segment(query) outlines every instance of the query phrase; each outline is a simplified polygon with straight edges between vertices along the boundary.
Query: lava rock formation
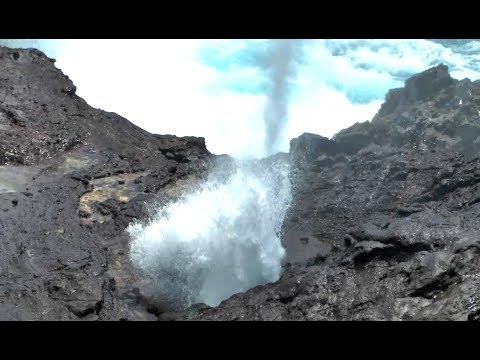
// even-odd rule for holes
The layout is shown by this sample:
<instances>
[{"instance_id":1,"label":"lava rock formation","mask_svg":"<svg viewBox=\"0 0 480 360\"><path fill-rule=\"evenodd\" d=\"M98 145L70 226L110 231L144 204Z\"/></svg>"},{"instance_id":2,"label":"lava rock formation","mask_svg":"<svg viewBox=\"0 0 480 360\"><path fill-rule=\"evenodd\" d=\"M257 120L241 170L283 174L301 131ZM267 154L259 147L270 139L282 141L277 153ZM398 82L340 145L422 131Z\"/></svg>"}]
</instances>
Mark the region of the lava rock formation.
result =
<instances>
[{"instance_id":1,"label":"lava rock formation","mask_svg":"<svg viewBox=\"0 0 480 360\"><path fill-rule=\"evenodd\" d=\"M480 167L480 82L460 81L451 78L445 65L439 65L407 79L403 88L391 90L380 110L371 122L358 123L340 132L332 140L313 134L305 134L291 141L290 155L295 165L293 201L283 227L283 244L288 252L281 280L232 296L213 309L200 303L181 313L163 313L160 319L252 320L480 320Z\"/></svg>"},{"instance_id":2,"label":"lava rock formation","mask_svg":"<svg viewBox=\"0 0 480 360\"><path fill-rule=\"evenodd\" d=\"M150 201L165 202L179 195L181 187L190 186L200 179L215 158L208 152L203 138L150 134L117 115L92 108L76 95L73 83L54 66L54 61L35 49L11 49L0 46L0 320L66 320L75 319L94 320L101 319L110 320L125 319L154 320L162 307L157 289L146 282L132 266L128 258L128 238L125 229L132 220L146 216L145 207Z\"/></svg>"},{"instance_id":3,"label":"lava rock formation","mask_svg":"<svg viewBox=\"0 0 480 360\"><path fill-rule=\"evenodd\" d=\"M370 122L358 123L338 133L332 140L313 134L305 134L292 140L288 156L293 163L293 201L283 225L282 240L287 252L282 276L277 282L255 287L244 293L234 295L214 308L199 303L181 312L172 312L162 301L162 294L131 265L128 256L129 238L124 229L135 219L146 219L148 202L166 202L177 197L203 179L216 161L226 157L210 154L203 138L150 134L116 114L94 109L74 93L76 89L70 79L54 66L54 61L38 50L0 48L0 320L418 320L475 320L480 319L480 126L480 82L451 79L446 66L440 65L407 79L403 88L391 90L378 113Z\"/></svg>"}]
</instances>

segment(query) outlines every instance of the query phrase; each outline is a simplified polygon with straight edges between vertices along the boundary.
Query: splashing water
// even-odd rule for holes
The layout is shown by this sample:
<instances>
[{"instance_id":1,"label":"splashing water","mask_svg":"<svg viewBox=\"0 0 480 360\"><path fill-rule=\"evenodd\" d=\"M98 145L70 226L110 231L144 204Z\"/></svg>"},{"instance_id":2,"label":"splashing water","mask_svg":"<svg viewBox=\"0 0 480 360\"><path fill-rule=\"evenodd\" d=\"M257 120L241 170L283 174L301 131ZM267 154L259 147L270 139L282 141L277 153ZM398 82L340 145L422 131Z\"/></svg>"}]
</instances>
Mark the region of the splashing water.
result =
<instances>
[{"instance_id":1,"label":"splashing water","mask_svg":"<svg viewBox=\"0 0 480 360\"><path fill-rule=\"evenodd\" d=\"M278 280L281 272L281 262L285 251L281 244L279 234L285 214L291 200L291 186L289 176L289 164L285 161L278 160L269 166L256 161L237 161L235 171L225 179L220 175L221 171L217 169L197 191L188 194L179 200L157 209L152 221L145 225L138 222L133 224L127 229L133 238L131 246L131 258L144 272L156 281L160 289L171 305L178 310L195 303L202 302L214 307L223 300L236 293L245 291L254 286Z\"/></svg>"},{"instance_id":2,"label":"splashing water","mask_svg":"<svg viewBox=\"0 0 480 360\"><path fill-rule=\"evenodd\" d=\"M186 196L182 199L157 210L154 220L147 225L136 223L127 229L134 238L131 251L132 260L158 283L170 304L177 309L185 308L194 303L202 302L214 306L235 293L245 291L254 286L278 280L281 270L281 262L285 251L282 246L279 235L285 214L291 200L291 191L288 161L271 159L266 161L237 161L234 173L224 180L225 169L220 165L199 190ZM273 41L261 63L268 72L271 79L265 118L266 137L264 143L264 150L268 156L276 150L278 141L283 135L283 131L288 118L289 80L294 75L295 57L299 47L294 40Z\"/></svg>"}]
</instances>

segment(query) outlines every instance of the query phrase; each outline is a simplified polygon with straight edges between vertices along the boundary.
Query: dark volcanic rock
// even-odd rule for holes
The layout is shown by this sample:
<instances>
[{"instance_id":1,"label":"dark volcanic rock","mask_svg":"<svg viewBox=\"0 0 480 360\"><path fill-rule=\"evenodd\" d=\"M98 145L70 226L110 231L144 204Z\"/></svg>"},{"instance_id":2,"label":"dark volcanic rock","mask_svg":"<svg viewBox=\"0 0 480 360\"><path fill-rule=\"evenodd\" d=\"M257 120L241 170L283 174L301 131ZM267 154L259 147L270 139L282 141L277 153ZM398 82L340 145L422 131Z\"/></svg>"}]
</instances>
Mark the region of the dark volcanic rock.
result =
<instances>
[{"instance_id":1,"label":"dark volcanic rock","mask_svg":"<svg viewBox=\"0 0 480 360\"><path fill-rule=\"evenodd\" d=\"M76 89L71 80L54 66L54 61L35 49L24 50L0 47L0 196L4 209L0 213L0 320L57 320L80 319L84 320L153 319L165 309L159 293L133 268L128 259L128 238L124 230L133 219L146 217L145 207L147 202L157 197L168 198L164 191L170 192L179 179L200 178L209 165L211 155L206 148L204 139L189 137L185 138L150 134L116 114L94 109L74 93ZM173 157L166 156L165 151L171 152Z\"/></svg>"},{"instance_id":2,"label":"dark volcanic rock","mask_svg":"<svg viewBox=\"0 0 480 360\"><path fill-rule=\"evenodd\" d=\"M124 229L135 219L146 220L148 202L164 203L174 198L203 178L217 159L228 162L228 157L215 157L208 152L203 138L150 134L117 115L92 108L76 95L74 84L53 65L54 61L37 50L0 48L0 195L3 208L0 214L0 320L51 320L186 320L414 320L419 319L478 320L480 312L480 142L480 83L467 80L458 81L449 77L447 66L439 65L407 80L404 88L391 90L380 110L371 122L359 123L342 131L331 140L312 134L305 134L291 141L290 154L278 154L273 157L290 157L293 162L293 202L283 226L282 242L287 250L283 273L279 281L254 288L225 300L216 308L199 303L181 312L168 312L161 293L131 265L128 259L128 238Z\"/></svg>"},{"instance_id":3,"label":"dark volcanic rock","mask_svg":"<svg viewBox=\"0 0 480 360\"><path fill-rule=\"evenodd\" d=\"M438 65L407 80L404 88L390 90L386 97L386 101L371 122L358 123L347 129L340 131L334 138L336 143L347 153L353 153L372 144L400 147L407 145L414 147L439 149L460 152L470 159L478 155L480 148L480 114L477 106L480 100L480 85L467 79L460 81L451 78L445 65Z\"/></svg>"},{"instance_id":4,"label":"dark volcanic rock","mask_svg":"<svg viewBox=\"0 0 480 360\"><path fill-rule=\"evenodd\" d=\"M215 308L195 307L174 316L168 313L162 314L159 319L255 320L471 320L480 318L480 248L478 240L480 231L480 84L466 80L458 81L451 78L445 65L439 65L407 80L404 88L391 90L380 110L371 122L359 123L342 131L331 140L312 134L305 134L291 141L290 153L295 164L293 202L283 226L283 242L288 254L281 280L232 296Z\"/></svg>"}]
</instances>

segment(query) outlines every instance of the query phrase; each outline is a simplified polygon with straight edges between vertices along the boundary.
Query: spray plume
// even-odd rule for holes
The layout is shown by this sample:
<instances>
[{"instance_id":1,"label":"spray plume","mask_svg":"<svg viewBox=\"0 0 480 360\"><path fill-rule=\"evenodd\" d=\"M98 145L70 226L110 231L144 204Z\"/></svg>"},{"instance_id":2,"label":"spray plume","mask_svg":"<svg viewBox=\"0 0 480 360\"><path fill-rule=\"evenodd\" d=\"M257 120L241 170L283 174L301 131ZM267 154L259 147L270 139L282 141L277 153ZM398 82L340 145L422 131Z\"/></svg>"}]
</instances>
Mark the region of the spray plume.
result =
<instances>
[{"instance_id":1,"label":"spray plume","mask_svg":"<svg viewBox=\"0 0 480 360\"><path fill-rule=\"evenodd\" d=\"M264 118L266 135L264 144L266 155L270 155L277 151L284 134L285 127L288 121L288 106L291 90L291 81L296 72L296 61L301 53L302 40L294 39L288 40L271 40L267 48L267 52L262 60L262 66L268 75L269 79L268 99L265 111Z\"/></svg>"},{"instance_id":2,"label":"spray plume","mask_svg":"<svg viewBox=\"0 0 480 360\"><path fill-rule=\"evenodd\" d=\"M131 260L157 283L169 304L175 309L183 309L195 303L201 302L214 306L234 294L265 283L276 281L280 277L282 260L285 252L281 244L280 233L284 218L291 201L290 164L282 158L260 160L234 160L234 170L227 170L229 162L219 162L206 181L195 190L185 195L179 200L154 209L152 219L148 224L134 223L127 229L133 239L131 246ZM270 41L265 53L256 62L268 73L269 83L268 100L264 118L266 134L264 148L267 156L277 151L288 119L288 103L290 92L290 81L295 72L295 59L300 42L293 40Z\"/></svg>"}]
</instances>

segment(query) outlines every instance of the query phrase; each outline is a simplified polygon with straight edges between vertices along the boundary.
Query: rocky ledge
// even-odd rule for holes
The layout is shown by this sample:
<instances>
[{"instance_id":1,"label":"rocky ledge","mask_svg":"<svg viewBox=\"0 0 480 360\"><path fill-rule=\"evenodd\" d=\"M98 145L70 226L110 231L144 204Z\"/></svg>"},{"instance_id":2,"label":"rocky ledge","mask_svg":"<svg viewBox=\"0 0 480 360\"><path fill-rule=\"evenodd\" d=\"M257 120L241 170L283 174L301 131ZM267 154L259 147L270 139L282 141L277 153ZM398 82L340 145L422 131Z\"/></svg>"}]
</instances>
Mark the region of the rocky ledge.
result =
<instances>
[{"instance_id":1,"label":"rocky ledge","mask_svg":"<svg viewBox=\"0 0 480 360\"><path fill-rule=\"evenodd\" d=\"M295 165L293 202L283 226L282 240L287 252L281 280L233 296L214 308L199 303L182 312L170 312L157 289L132 267L128 259L128 236L124 230L132 220L145 218L148 202L167 202L203 179L219 157L209 153L202 138L149 134L118 115L92 108L76 94L74 84L54 66L54 61L35 49L0 48L0 320L336 320L475 320L480 318L480 239L480 152L480 84L467 79L460 81L451 78L445 65L439 65L407 80L403 88L391 90L377 115L370 122L360 123L340 132L331 140L312 134L305 134L291 141L290 156Z\"/></svg>"},{"instance_id":2,"label":"rocky ledge","mask_svg":"<svg viewBox=\"0 0 480 360\"><path fill-rule=\"evenodd\" d=\"M115 320L119 319L154 320L162 307L158 292L131 265L128 259L128 236L124 230L132 220L146 216L145 208L150 201L161 202L179 196L183 190L202 178L216 157L209 153L202 138L150 134L116 114L94 109L74 93L76 89L71 80L54 66L54 61L35 49L11 49L0 46L0 320Z\"/></svg>"}]
</instances>

